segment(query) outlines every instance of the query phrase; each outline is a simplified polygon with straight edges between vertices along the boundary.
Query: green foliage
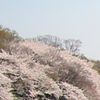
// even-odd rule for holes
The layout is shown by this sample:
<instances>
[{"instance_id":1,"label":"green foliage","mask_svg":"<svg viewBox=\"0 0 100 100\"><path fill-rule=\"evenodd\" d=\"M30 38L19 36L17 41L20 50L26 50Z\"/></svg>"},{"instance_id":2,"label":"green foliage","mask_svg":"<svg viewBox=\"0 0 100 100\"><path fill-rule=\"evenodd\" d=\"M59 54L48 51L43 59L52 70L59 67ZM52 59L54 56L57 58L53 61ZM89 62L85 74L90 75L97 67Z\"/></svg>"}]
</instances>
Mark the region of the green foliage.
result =
<instances>
[{"instance_id":1,"label":"green foliage","mask_svg":"<svg viewBox=\"0 0 100 100\"><path fill-rule=\"evenodd\" d=\"M8 44L15 39L19 39L20 38L17 33L17 32L13 30L12 32L10 29L6 28L2 28L2 26L0 26L0 53L2 48L3 50L8 51L9 49L9 48Z\"/></svg>"},{"instance_id":2,"label":"green foliage","mask_svg":"<svg viewBox=\"0 0 100 100\"><path fill-rule=\"evenodd\" d=\"M100 68L96 67L98 66L93 66L93 70L94 68L100 75Z\"/></svg>"},{"instance_id":3,"label":"green foliage","mask_svg":"<svg viewBox=\"0 0 100 100\"><path fill-rule=\"evenodd\" d=\"M93 69L95 69L100 75L100 61L98 59L97 61L93 60L94 61L91 61L95 63L93 67Z\"/></svg>"}]
</instances>

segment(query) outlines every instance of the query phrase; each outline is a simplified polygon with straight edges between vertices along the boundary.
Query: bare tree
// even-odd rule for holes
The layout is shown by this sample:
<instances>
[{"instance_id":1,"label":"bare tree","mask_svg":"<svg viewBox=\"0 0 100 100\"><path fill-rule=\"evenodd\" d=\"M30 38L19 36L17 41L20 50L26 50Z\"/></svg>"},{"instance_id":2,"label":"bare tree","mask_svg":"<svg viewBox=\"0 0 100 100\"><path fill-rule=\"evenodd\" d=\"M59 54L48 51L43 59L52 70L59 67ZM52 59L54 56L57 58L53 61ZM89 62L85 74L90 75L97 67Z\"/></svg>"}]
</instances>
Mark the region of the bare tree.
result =
<instances>
[{"instance_id":1,"label":"bare tree","mask_svg":"<svg viewBox=\"0 0 100 100\"><path fill-rule=\"evenodd\" d=\"M81 42L82 41L73 39L63 40L58 37L49 35L44 35L46 36L39 36L35 38L34 39L34 40L43 42L44 43L48 45L50 45L56 47L60 47L61 49L69 51L72 55L79 55L79 51L80 51L79 47L81 46Z\"/></svg>"},{"instance_id":2,"label":"bare tree","mask_svg":"<svg viewBox=\"0 0 100 100\"><path fill-rule=\"evenodd\" d=\"M65 50L69 51L71 54L75 55L79 55L79 51L80 51L79 47L80 47L82 42L79 40L71 39L66 40L62 41L64 42L64 46Z\"/></svg>"},{"instance_id":3,"label":"bare tree","mask_svg":"<svg viewBox=\"0 0 100 100\"><path fill-rule=\"evenodd\" d=\"M59 47L62 48L62 41L59 37L48 35L44 35L46 36L39 36L35 38L36 41L40 41L44 43L55 47Z\"/></svg>"}]
</instances>

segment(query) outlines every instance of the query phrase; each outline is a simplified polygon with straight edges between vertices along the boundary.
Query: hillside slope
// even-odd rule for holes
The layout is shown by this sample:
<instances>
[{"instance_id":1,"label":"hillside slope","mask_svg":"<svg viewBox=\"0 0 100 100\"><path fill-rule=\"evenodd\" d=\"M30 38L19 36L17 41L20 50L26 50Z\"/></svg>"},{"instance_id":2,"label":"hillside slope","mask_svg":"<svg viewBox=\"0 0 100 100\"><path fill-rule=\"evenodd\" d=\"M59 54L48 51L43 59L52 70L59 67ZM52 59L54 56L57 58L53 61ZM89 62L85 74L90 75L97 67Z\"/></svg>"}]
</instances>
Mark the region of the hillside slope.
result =
<instances>
[{"instance_id":1,"label":"hillside slope","mask_svg":"<svg viewBox=\"0 0 100 100\"><path fill-rule=\"evenodd\" d=\"M0 100L100 100L100 77L96 71L92 69L93 63L82 60L80 58L72 56L66 51L63 51L58 48L53 48L55 47L48 46L39 42L30 41L26 40L27 41L22 40L24 41L16 42L12 41L9 45L9 47L11 50L11 54L9 54L2 50L2 53L0 53Z\"/></svg>"}]
</instances>

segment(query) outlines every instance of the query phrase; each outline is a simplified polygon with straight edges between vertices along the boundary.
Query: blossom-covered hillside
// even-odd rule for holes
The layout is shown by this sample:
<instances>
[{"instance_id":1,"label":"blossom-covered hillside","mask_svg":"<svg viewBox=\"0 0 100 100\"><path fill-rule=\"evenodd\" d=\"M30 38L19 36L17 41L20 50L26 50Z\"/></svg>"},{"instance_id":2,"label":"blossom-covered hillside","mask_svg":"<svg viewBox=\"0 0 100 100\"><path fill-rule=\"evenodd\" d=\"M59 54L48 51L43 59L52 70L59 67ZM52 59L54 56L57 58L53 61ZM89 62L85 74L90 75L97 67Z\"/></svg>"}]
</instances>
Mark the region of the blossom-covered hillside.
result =
<instances>
[{"instance_id":1,"label":"blossom-covered hillside","mask_svg":"<svg viewBox=\"0 0 100 100\"><path fill-rule=\"evenodd\" d=\"M10 54L6 52L3 49L0 55L0 100L100 100L100 77L96 71L92 69L93 63L82 60L79 58L71 55L66 51L62 51L61 49L45 45L45 44L38 42L26 40L21 40L23 41L10 41L9 46Z\"/></svg>"}]
</instances>

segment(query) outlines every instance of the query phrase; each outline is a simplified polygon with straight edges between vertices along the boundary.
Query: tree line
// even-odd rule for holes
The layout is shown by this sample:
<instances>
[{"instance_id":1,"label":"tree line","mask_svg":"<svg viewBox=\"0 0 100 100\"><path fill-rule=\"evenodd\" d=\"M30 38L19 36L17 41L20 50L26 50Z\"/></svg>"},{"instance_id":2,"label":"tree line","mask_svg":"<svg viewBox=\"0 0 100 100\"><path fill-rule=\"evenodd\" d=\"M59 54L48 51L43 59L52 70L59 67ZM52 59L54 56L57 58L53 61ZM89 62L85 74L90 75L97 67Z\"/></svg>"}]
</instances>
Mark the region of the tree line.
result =
<instances>
[{"instance_id":1,"label":"tree line","mask_svg":"<svg viewBox=\"0 0 100 100\"><path fill-rule=\"evenodd\" d=\"M35 38L33 38L33 40L42 42L48 45L56 47L60 47L62 50L66 50L70 52L68 53L71 53L73 55L80 55L80 49L82 42L80 40L76 39L62 39L56 36L46 35L42 36L38 36Z\"/></svg>"},{"instance_id":2,"label":"tree line","mask_svg":"<svg viewBox=\"0 0 100 100\"><path fill-rule=\"evenodd\" d=\"M70 52L69 53L73 55L78 55L76 56L80 55L80 49L82 42L80 40L76 39L62 39L56 36L46 35L42 36L38 36L30 40L38 41L42 42L46 44L54 47L58 47L62 49L62 50L66 50ZM18 34L16 31L12 30L11 30L8 28L3 28L0 24L0 51L1 53L2 49L6 51L9 51L9 45L8 44L12 41L16 39L17 40L21 40L22 39Z\"/></svg>"}]
</instances>

